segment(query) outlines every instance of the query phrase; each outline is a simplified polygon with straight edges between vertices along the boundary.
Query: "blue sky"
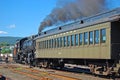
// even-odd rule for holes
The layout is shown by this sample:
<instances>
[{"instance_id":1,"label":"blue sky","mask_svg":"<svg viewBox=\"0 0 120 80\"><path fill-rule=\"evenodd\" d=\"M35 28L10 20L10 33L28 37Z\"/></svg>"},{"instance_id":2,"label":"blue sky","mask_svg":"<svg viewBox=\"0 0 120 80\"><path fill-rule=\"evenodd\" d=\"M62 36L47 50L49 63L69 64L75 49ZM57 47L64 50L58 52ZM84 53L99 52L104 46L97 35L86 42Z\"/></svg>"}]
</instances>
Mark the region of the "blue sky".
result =
<instances>
[{"instance_id":1,"label":"blue sky","mask_svg":"<svg viewBox=\"0 0 120 80\"><path fill-rule=\"evenodd\" d=\"M106 0L106 2L107 6L106 4L107 8L112 9L117 8L115 7L120 7L120 0Z\"/></svg>"},{"instance_id":2,"label":"blue sky","mask_svg":"<svg viewBox=\"0 0 120 80\"><path fill-rule=\"evenodd\" d=\"M35 34L39 33L38 32L38 29L40 25L40 24L46 16L50 14L54 7L55 9L56 5L56 2L59 0L0 0L0 36L6 36L23 37L29 36ZM120 7L120 0L106 0L107 7L111 9L118 7Z\"/></svg>"},{"instance_id":3,"label":"blue sky","mask_svg":"<svg viewBox=\"0 0 120 80\"><path fill-rule=\"evenodd\" d=\"M47 16L56 5L56 1L58 0L0 0L0 36L6 36L23 37L29 36L35 34L39 33L38 32L38 29L41 21Z\"/></svg>"}]
</instances>

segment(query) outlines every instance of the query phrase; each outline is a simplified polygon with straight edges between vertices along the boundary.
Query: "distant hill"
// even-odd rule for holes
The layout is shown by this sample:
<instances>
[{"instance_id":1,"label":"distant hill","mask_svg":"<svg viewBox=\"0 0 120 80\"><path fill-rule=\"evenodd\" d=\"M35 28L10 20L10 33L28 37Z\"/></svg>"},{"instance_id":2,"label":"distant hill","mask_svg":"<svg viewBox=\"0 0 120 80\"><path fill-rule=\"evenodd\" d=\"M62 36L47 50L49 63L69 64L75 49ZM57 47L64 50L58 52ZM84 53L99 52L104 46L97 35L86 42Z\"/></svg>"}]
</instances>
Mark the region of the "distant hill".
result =
<instances>
[{"instance_id":1,"label":"distant hill","mask_svg":"<svg viewBox=\"0 0 120 80\"><path fill-rule=\"evenodd\" d=\"M21 37L0 37L0 43L4 42L8 43L12 45L16 43L16 40L21 39Z\"/></svg>"}]
</instances>

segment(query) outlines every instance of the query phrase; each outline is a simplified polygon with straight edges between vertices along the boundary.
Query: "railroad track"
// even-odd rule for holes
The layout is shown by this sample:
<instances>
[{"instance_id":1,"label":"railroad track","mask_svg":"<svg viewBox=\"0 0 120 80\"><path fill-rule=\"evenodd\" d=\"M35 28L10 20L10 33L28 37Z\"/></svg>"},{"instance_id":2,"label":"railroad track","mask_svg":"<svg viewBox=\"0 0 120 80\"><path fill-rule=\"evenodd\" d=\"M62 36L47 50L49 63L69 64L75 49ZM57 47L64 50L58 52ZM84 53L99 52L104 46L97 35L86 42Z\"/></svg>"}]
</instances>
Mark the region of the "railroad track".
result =
<instances>
[{"instance_id":1,"label":"railroad track","mask_svg":"<svg viewBox=\"0 0 120 80\"><path fill-rule=\"evenodd\" d=\"M20 79L29 80L89 80L87 79L92 80L112 80L114 79L109 79L96 77L89 75L87 75L83 73L79 74L81 73L76 73L64 71L52 69L43 69L45 68L40 69L36 67L34 68L27 68L29 67L24 65L18 64L6 64L2 63L4 64L0 64L0 68L2 73L14 80L22 80ZM115 80L120 80L118 77L118 79L116 78ZM19 78L19 79L16 77L17 75ZM13 75L12 77L10 76ZM9 73L6 73L7 72Z\"/></svg>"},{"instance_id":2,"label":"railroad track","mask_svg":"<svg viewBox=\"0 0 120 80\"><path fill-rule=\"evenodd\" d=\"M8 65L7 68L9 68L12 72L27 76L33 78L35 80L81 80L81 79L70 77L72 75L66 76L67 75L56 74L54 71L52 72L47 71L49 72L46 71L42 71L31 68L24 67L12 65ZM5 65L5 67L6 67L6 66Z\"/></svg>"}]
</instances>

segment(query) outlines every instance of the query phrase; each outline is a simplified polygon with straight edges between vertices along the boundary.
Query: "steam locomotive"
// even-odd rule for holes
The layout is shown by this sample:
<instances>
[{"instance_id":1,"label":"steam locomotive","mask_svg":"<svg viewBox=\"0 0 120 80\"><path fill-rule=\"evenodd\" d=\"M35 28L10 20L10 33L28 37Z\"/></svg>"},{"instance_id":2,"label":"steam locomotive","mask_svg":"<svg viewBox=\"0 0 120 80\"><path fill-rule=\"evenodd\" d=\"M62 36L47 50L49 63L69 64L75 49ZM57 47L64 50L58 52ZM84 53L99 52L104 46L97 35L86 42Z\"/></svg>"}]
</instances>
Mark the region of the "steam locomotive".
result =
<instances>
[{"instance_id":1,"label":"steam locomotive","mask_svg":"<svg viewBox=\"0 0 120 80\"><path fill-rule=\"evenodd\" d=\"M34 55L35 49L35 42L34 37L36 36L29 36L31 37L26 37L21 39L17 41L14 47L14 49L13 53L14 51L13 55L14 53L13 57L14 61L18 62L19 63L28 63L28 60L27 60L29 56L29 54L31 54L33 59L34 57L35 53Z\"/></svg>"},{"instance_id":2,"label":"steam locomotive","mask_svg":"<svg viewBox=\"0 0 120 80\"><path fill-rule=\"evenodd\" d=\"M115 75L120 76L120 29L120 8L118 8L113 10L97 14L96 15L84 18L68 24L62 25L64 26L59 26L56 28L38 33L38 34L31 37L24 38L20 40L17 42L15 47L14 52L15 61L20 62L27 62L26 59L28 58L28 54L33 53L34 53L33 58L34 58L34 62L33 60L35 66L52 68L57 67L59 67L61 69L65 67L65 66L76 65L81 65L83 66L79 68L89 69L91 73L101 75Z\"/></svg>"}]
</instances>

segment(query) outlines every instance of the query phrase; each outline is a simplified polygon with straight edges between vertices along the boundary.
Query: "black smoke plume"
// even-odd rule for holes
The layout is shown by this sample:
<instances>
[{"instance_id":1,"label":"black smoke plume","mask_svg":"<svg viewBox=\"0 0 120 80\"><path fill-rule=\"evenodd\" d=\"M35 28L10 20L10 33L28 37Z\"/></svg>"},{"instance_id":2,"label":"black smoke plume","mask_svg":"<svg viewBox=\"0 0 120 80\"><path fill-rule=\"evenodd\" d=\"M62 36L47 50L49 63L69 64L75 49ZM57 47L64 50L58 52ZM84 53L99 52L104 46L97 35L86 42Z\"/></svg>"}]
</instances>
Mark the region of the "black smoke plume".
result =
<instances>
[{"instance_id":1,"label":"black smoke plume","mask_svg":"<svg viewBox=\"0 0 120 80\"><path fill-rule=\"evenodd\" d=\"M50 26L62 23L69 21L78 19L82 17L89 16L100 12L104 10L105 10L105 5L104 7L105 3L105 0L57 0L59 1L55 4L57 5L52 11L41 23L39 27L39 32L41 31L46 27L50 27Z\"/></svg>"}]
</instances>

